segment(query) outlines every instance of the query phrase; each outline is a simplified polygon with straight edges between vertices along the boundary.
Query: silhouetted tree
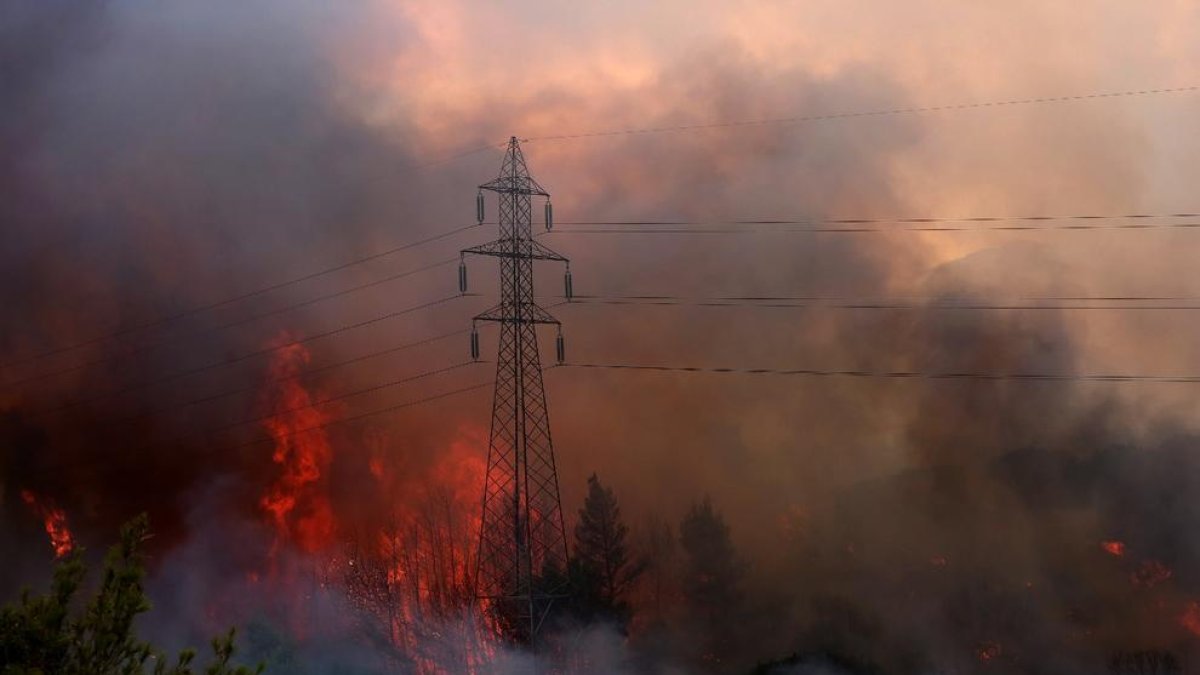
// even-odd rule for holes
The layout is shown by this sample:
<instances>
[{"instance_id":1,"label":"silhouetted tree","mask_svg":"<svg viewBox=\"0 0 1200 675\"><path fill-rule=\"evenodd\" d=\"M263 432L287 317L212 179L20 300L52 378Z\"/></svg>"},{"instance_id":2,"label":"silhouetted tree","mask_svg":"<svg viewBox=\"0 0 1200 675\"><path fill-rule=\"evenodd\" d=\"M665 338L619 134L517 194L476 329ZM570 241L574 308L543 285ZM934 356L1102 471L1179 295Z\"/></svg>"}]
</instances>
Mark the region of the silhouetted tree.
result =
<instances>
[{"instance_id":1,"label":"silhouetted tree","mask_svg":"<svg viewBox=\"0 0 1200 675\"><path fill-rule=\"evenodd\" d=\"M623 633L629 621L630 611L627 595L644 569L644 563L631 558L627 541L629 528L622 521L619 507L611 488L604 487L595 473L588 480L588 493L583 506L579 511L579 520L574 529L574 556L571 562L571 581L576 605L583 618L590 620L600 619L613 621Z\"/></svg>"},{"instance_id":2,"label":"silhouetted tree","mask_svg":"<svg viewBox=\"0 0 1200 675\"><path fill-rule=\"evenodd\" d=\"M1160 651L1139 651L1137 652L1122 652L1112 656L1109 663L1109 671L1114 675L1177 675L1183 671L1178 660L1172 653Z\"/></svg>"},{"instance_id":3,"label":"silhouetted tree","mask_svg":"<svg viewBox=\"0 0 1200 675\"><path fill-rule=\"evenodd\" d=\"M663 621L669 609L673 607L678 596L679 566L678 543L674 530L671 524L652 515L645 523L642 544L646 566L644 583L645 603L651 611L655 623Z\"/></svg>"},{"instance_id":4,"label":"silhouetted tree","mask_svg":"<svg viewBox=\"0 0 1200 675\"><path fill-rule=\"evenodd\" d=\"M56 564L51 591L45 596L33 597L25 590L18 601L0 609L0 673L7 675L141 675L150 671L156 675L192 675L193 650L183 650L173 664L149 644L138 639L133 630L134 618L150 609L142 583L145 573L140 547L148 532L147 520L143 515L122 528L120 543L112 548L107 555L103 578L97 592L80 607L75 599L87 572L78 548ZM214 661L202 671L207 675L247 675L263 672L261 664L256 670L229 666L234 650L232 628L229 633L213 640ZM152 661L155 665L148 671L147 664Z\"/></svg>"},{"instance_id":5,"label":"silhouetted tree","mask_svg":"<svg viewBox=\"0 0 1200 675\"><path fill-rule=\"evenodd\" d=\"M706 640L705 660L721 662L727 657L740 600L739 585L743 569L732 543L728 526L707 497L702 502L693 505L682 520L679 530L684 559L682 591L689 610L705 634Z\"/></svg>"}]
</instances>

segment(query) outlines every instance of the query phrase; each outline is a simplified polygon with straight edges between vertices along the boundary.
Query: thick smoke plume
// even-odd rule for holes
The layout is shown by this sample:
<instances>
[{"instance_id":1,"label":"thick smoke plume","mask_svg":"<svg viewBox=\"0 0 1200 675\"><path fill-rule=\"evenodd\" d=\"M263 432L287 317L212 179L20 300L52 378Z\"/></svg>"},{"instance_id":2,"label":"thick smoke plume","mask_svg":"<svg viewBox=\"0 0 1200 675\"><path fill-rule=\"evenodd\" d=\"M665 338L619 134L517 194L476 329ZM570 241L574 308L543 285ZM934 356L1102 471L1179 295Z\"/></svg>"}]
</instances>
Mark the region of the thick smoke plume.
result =
<instances>
[{"instance_id":1,"label":"thick smoke plume","mask_svg":"<svg viewBox=\"0 0 1200 675\"><path fill-rule=\"evenodd\" d=\"M254 658L290 658L277 672L426 672L468 665L480 629L465 617L487 432L488 389L308 433L332 420L488 380L488 364L344 398L343 394L467 360L462 338L328 366L459 329L491 300L490 268L471 268L475 296L342 331L365 320L455 295L453 269L443 266L326 300L311 300L443 260L490 235L481 229L292 284L310 272L470 224L474 186L496 174L499 151L454 155L520 134L534 175L551 190L560 221L1156 213L1194 211L1195 136L1166 131L1194 118L1194 99L1095 102L557 141L536 138L589 130L671 126L1138 88L1200 73L1193 8L1145 10L1104 2L1083 31L1074 7L942 8L921 1L903 11L832 2L762 5L733 22L712 3L602 13L413 2L153 3L13 0L0 7L0 382L0 590L44 581L44 563L70 545L99 550L125 519L146 510L154 524L151 635L170 644L193 644L235 622ZM1193 385L642 374L559 369L546 374L566 513L574 513L593 470L613 487L651 565L628 637L607 626L578 626L567 645L578 672L741 672L776 659L771 673L1099 673L1121 655L1165 651L1195 663L1200 632L1200 508ZM1197 372L1190 314L1062 310L949 310L928 306L947 299L1018 305L1089 295L1200 295L1190 232L924 235L903 233L691 236L549 234L544 241L571 257L577 293L907 299L918 308L891 311L571 305L556 307L577 360L678 365L986 373ZM669 579L679 560L664 553L686 508L708 496L725 516L744 567L737 606L728 608L728 658L706 658L700 632ZM489 656L498 672L526 672L545 657L497 647ZM909 23L949 10L953 20ZM924 45L902 36L927 29Z\"/></svg>"}]
</instances>

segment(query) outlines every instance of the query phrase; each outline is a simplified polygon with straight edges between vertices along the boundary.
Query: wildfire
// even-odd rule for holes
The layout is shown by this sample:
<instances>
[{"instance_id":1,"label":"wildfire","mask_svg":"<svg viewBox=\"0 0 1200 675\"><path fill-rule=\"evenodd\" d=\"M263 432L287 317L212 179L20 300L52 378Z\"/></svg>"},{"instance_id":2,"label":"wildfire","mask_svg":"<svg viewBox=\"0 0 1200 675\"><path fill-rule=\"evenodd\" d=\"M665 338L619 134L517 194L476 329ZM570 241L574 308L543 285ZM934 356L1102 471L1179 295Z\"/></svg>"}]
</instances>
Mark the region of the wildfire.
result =
<instances>
[{"instance_id":1,"label":"wildfire","mask_svg":"<svg viewBox=\"0 0 1200 675\"><path fill-rule=\"evenodd\" d=\"M63 557L74 548L74 538L68 527L65 512L47 500L39 500L34 493L28 490L22 490L20 494L22 499L42 520L56 557Z\"/></svg>"},{"instance_id":2,"label":"wildfire","mask_svg":"<svg viewBox=\"0 0 1200 675\"><path fill-rule=\"evenodd\" d=\"M302 345L290 344L278 351L270 367L268 397L273 415L263 423L274 440L273 461L282 468L282 473L261 500L261 505L270 515L280 538L292 541L304 551L317 551L332 543L335 526L332 507L320 481L331 464L333 452L323 427L331 417L314 406L314 398L297 378L311 357ZM278 342L285 344L293 341L285 334Z\"/></svg>"},{"instance_id":3,"label":"wildfire","mask_svg":"<svg viewBox=\"0 0 1200 675\"><path fill-rule=\"evenodd\" d=\"M799 505L792 504L778 518L781 531L788 541L797 542L802 542L807 539L811 529L811 516L807 509Z\"/></svg>"},{"instance_id":4,"label":"wildfire","mask_svg":"<svg viewBox=\"0 0 1200 675\"><path fill-rule=\"evenodd\" d=\"M464 631L471 643L464 657L475 665L463 671L471 671L488 660L495 632L485 613L464 624L463 613L471 603L475 545L480 519L479 509L485 469L486 435L474 429L463 429L451 444L440 451L431 464L417 468L398 443L384 436L376 437L366 466L387 501L390 514L387 525L373 535L375 541L357 550L355 559L345 566L345 581L353 602L375 615L384 634L413 660L414 672L421 675L450 672L442 665L449 659L463 659L460 631Z\"/></svg>"},{"instance_id":5,"label":"wildfire","mask_svg":"<svg viewBox=\"0 0 1200 675\"><path fill-rule=\"evenodd\" d=\"M417 674L453 672L438 664L487 658L487 626L480 626L478 653L463 655L458 632L467 629L462 617L471 600L475 540L478 535L480 503L486 465L486 434L466 429L428 465L417 462L418 455L402 452L404 446L381 435L362 453L338 457L345 462L359 459L373 483L367 496L380 498L385 517L369 527L339 519L329 474L335 454L324 428L336 413L320 403L322 395L305 387L300 380L310 354L285 334L277 342L277 355L270 365L264 399L270 417L262 424L274 442L272 456L279 472L259 501L276 532L275 546L285 543L308 555L301 559L272 557L272 569L262 581L289 591L293 635L302 637L315 625L312 618L304 619L304 602L311 599L296 592L305 580L295 571L311 564L322 584L336 585L393 646L409 656ZM260 583L257 571L247 578L249 583ZM274 569L280 559L288 564Z\"/></svg>"},{"instance_id":6,"label":"wildfire","mask_svg":"<svg viewBox=\"0 0 1200 675\"><path fill-rule=\"evenodd\" d=\"M1200 637L1200 602L1190 600L1179 620L1181 626L1195 636Z\"/></svg>"},{"instance_id":7,"label":"wildfire","mask_svg":"<svg viewBox=\"0 0 1200 675\"><path fill-rule=\"evenodd\" d=\"M1171 579L1173 575L1173 571L1163 563L1155 560L1145 560L1141 564L1131 575L1131 581L1134 586L1141 588L1152 588Z\"/></svg>"},{"instance_id":8,"label":"wildfire","mask_svg":"<svg viewBox=\"0 0 1200 675\"><path fill-rule=\"evenodd\" d=\"M385 475L383 461L379 456L373 456L369 459L368 464L369 470L372 476L378 481L384 481Z\"/></svg>"},{"instance_id":9,"label":"wildfire","mask_svg":"<svg viewBox=\"0 0 1200 675\"><path fill-rule=\"evenodd\" d=\"M995 642L987 642L980 645L976 651L979 661L984 662L988 662L996 660L1002 655L1003 651L1001 645Z\"/></svg>"},{"instance_id":10,"label":"wildfire","mask_svg":"<svg viewBox=\"0 0 1200 675\"><path fill-rule=\"evenodd\" d=\"M1102 550L1111 555L1117 557L1124 557L1126 550L1126 545L1124 542L1117 540L1104 540L1099 543Z\"/></svg>"}]
</instances>

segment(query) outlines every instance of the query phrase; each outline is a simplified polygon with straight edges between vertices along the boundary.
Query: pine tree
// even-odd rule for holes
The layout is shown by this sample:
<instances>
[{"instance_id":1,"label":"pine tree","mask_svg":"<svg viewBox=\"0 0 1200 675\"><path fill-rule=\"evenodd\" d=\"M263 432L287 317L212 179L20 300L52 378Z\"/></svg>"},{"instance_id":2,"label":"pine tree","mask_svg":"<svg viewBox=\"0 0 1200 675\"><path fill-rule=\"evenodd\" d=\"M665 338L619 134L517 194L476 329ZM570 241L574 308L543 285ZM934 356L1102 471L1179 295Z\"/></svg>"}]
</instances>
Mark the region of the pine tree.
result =
<instances>
[{"instance_id":1,"label":"pine tree","mask_svg":"<svg viewBox=\"0 0 1200 675\"><path fill-rule=\"evenodd\" d=\"M148 526L144 515L122 528L120 543L109 550L102 580L95 594L77 612L75 599L87 572L78 548L55 566L51 593L33 598L26 590L17 602L0 608L0 675L143 675L151 671L155 675L193 675L194 652L185 649L172 664L149 644L138 639L133 629L134 619L150 609L142 583L145 573L140 546L147 536ZM214 661L202 671L208 675L249 675L263 671L231 666L234 634L233 630L213 640ZM146 669L153 660L153 670Z\"/></svg>"},{"instance_id":2,"label":"pine tree","mask_svg":"<svg viewBox=\"0 0 1200 675\"><path fill-rule=\"evenodd\" d=\"M645 553L647 602L653 614L653 620L659 622L663 621L669 608L674 605L674 600L678 595L679 572L678 567L678 541L673 528L668 522L653 514L645 521L642 547Z\"/></svg>"},{"instance_id":3,"label":"pine tree","mask_svg":"<svg viewBox=\"0 0 1200 675\"><path fill-rule=\"evenodd\" d=\"M571 573L573 590L579 612L587 620L600 619L614 621L623 631L628 622L630 613L627 595L645 567L642 563L631 559L627 541L629 528L622 521L619 507L611 488L604 487L595 473L588 480L588 493L583 506L579 511L579 520L574 529L574 555Z\"/></svg>"},{"instance_id":4,"label":"pine tree","mask_svg":"<svg viewBox=\"0 0 1200 675\"><path fill-rule=\"evenodd\" d=\"M739 586L743 570L730 536L730 530L720 513L715 510L710 499L706 497L702 502L692 506L681 522L679 529L681 547L684 553L684 567L682 585L684 598L692 615L706 634L705 660L721 661L726 657L731 645L730 635L736 627L730 624L730 617L735 616L739 605Z\"/></svg>"}]
</instances>

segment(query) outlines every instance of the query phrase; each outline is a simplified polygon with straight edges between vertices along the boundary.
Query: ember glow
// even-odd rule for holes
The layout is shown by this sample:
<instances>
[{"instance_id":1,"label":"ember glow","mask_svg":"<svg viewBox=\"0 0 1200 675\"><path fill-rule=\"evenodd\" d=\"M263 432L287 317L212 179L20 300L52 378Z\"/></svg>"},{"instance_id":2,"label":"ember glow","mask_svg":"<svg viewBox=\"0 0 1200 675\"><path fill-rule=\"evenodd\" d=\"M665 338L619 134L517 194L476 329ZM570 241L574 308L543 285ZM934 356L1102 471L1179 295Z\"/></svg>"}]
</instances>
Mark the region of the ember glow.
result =
<instances>
[{"instance_id":1,"label":"ember glow","mask_svg":"<svg viewBox=\"0 0 1200 675\"><path fill-rule=\"evenodd\" d=\"M1179 619L1181 625L1190 633L1194 636L1200 638L1200 602L1194 601L1187 602L1184 610Z\"/></svg>"},{"instance_id":2,"label":"ember glow","mask_svg":"<svg viewBox=\"0 0 1200 675\"><path fill-rule=\"evenodd\" d=\"M1156 560L1143 560L1131 575L1131 581L1133 585L1140 588L1151 589L1170 580L1174 574L1173 570L1164 564Z\"/></svg>"},{"instance_id":3,"label":"ember glow","mask_svg":"<svg viewBox=\"0 0 1200 675\"><path fill-rule=\"evenodd\" d=\"M50 500L40 499L30 490L22 490L20 493L22 500L36 515L42 519L44 528L56 557L63 557L74 548L74 538L68 527L66 513L61 509L56 507Z\"/></svg>"},{"instance_id":4,"label":"ember glow","mask_svg":"<svg viewBox=\"0 0 1200 675\"><path fill-rule=\"evenodd\" d=\"M1117 540L1105 540L1100 543L1101 548L1107 553L1115 557L1122 557L1125 555L1126 547L1125 543Z\"/></svg>"},{"instance_id":5,"label":"ember glow","mask_svg":"<svg viewBox=\"0 0 1200 675\"><path fill-rule=\"evenodd\" d=\"M1002 647L999 643L991 642L985 642L977 648L977 654L978 660L985 663L997 660L1003 655L1003 651Z\"/></svg>"}]
</instances>

